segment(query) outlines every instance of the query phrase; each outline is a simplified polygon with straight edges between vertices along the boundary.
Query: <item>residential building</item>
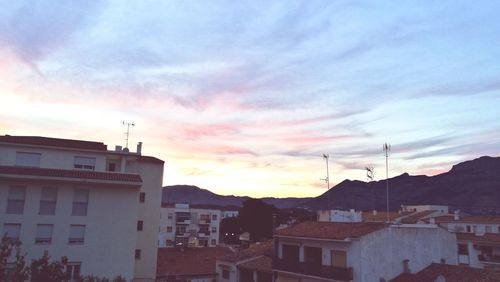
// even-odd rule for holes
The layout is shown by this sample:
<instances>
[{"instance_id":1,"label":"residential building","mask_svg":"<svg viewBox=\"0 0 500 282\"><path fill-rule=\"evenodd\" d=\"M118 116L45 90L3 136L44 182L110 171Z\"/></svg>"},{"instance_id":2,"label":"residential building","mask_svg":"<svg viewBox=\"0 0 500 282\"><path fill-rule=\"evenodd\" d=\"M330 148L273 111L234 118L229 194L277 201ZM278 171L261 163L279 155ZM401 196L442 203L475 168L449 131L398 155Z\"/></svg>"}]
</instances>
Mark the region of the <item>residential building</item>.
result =
<instances>
[{"instance_id":1,"label":"residential building","mask_svg":"<svg viewBox=\"0 0 500 282\"><path fill-rule=\"evenodd\" d=\"M22 251L27 253L27 261L41 257L46 250L52 258L58 259L66 255L69 262L67 270L69 278L90 274L105 277L121 275L129 280L142 281L154 281L156 274L157 247L156 242L164 162L156 158L141 155L142 143L137 145L137 152L133 153L118 146L115 150L108 150L105 144L97 142L30 136L6 136L0 136L0 232L9 237L22 242Z\"/></svg>"},{"instance_id":2,"label":"residential building","mask_svg":"<svg viewBox=\"0 0 500 282\"><path fill-rule=\"evenodd\" d=\"M274 253L274 242L270 240L265 242L254 243L245 249L241 249L225 256L217 259L216 265L217 279L218 282L272 282L272 257Z\"/></svg>"},{"instance_id":3,"label":"residential building","mask_svg":"<svg viewBox=\"0 0 500 282\"><path fill-rule=\"evenodd\" d=\"M440 216L429 219L429 222L434 222L447 229L452 232L456 232L458 244L458 260L460 264L467 265L473 267L500 270L500 216L460 216L457 211L454 215Z\"/></svg>"},{"instance_id":4,"label":"residential building","mask_svg":"<svg viewBox=\"0 0 500 282\"><path fill-rule=\"evenodd\" d=\"M275 258L273 262L273 271L278 282L285 281L354 281L358 282L390 280L403 273L418 272L432 263L440 263L457 264L457 253L456 238L454 234L435 225L425 224L391 225L379 223L304 222L281 230L277 230L275 236Z\"/></svg>"},{"instance_id":5,"label":"residential building","mask_svg":"<svg viewBox=\"0 0 500 282\"><path fill-rule=\"evenodd\" d=\"M173 247L179 244L200 247L216 247L219 243L219 230L222 212L218 209L211 209L202 207L192 206L188 204L167 204L162 206L158 237L158 247Z\"/></svg>"},{"instance_id":6,"label":"residential building","mask_svg":"<svg viewBox=\"0 0 500 282\"><path fill-rule=\"evenodd\" d=\"M173 282L177 281L188 282L212 282L217 279L216 264L216 259L232 254L232 249L225 247L215 247L213 248L162 248L158 249L157 271L157 281L164 281Z\"/></svg>"}]
</instances>

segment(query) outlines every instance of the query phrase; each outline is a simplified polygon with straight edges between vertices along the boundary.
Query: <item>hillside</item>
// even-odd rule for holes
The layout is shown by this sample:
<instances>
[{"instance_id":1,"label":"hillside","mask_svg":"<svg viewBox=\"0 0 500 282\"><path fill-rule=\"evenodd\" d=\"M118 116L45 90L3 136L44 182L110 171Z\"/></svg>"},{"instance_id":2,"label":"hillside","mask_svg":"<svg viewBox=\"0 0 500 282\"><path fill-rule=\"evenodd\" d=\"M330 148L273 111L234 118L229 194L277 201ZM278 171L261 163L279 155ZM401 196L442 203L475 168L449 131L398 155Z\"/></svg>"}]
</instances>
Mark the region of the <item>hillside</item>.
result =
<instances>
[{"instance_id":1,"label":"hillside","mask_svg":"<svg viewBox=\"0 0 500 282\"><path fill-rule=\"evenodd\" d=\"M489 157L485 156L470 161L466 161L453 166L450 171L434 176L417 175L413 176L405 173L389 179L390 203L390 210L398 210L401 204L436 204L447 205L452 208L476 214L489 213L500 214L500 157ZM354 180L345 180L323 194L314 198L262 198L267 203L272 204L279 208L302 207L314 210L327 208L329 194L331 207L346 208L355 208L361 210L386 210L386 197L385 180L375 181L370 183ZM247 197L235 196L222 196L194 186L183 185L165 186L163 192L163 202L182 202L195 204L228 205L240 206Z\"/></svg>"},{"instance_id":2,"label":"hillside","mask_svg":"<svg viewBox=\"0 0 500 282\"><path fill-rule=\"evenodd\" d=\"M225 196L216 194L208 190L194 186L186 185L163 186L162 203L182 203L201 204L223 206L241 206L244 201L250 197L244 196ZM265 203L271 204L278 208L290 208L299 205L308 200L313 198L277 198L267 197L262 199Z\"/></svg>"}]
</instances>

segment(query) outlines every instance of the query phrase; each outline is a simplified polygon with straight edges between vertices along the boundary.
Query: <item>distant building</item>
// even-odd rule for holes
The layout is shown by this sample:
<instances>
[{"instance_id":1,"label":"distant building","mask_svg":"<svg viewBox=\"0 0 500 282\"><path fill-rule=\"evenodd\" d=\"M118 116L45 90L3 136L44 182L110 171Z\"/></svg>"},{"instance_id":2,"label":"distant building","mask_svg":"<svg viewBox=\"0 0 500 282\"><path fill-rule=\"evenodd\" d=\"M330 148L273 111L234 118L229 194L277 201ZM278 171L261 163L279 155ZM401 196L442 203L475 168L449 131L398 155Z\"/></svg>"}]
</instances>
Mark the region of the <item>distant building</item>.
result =
<instances>
[{"instance_id":1,"label":"distant building","mask_svg":"<svg viewBox=\"0 0 500 282\"><path fill-rule=\"evenodd\" d=\"M272 282L272 258L274 251L274 242L271 240L265 242L252 244L249 248L239 250L232 254L227 255L218 259L216 263L217 278L217 282Z\"/></svg>"},{"instance_id":2,"label":"distant building","mask_svg":"<svg viewBox=\"0 0 500 282\"><path fill-rule=\"evenodd\" d=\"M199 207L195 205L191 206L188 204L170 204L162 206L158 237L158 247L173 247L177 245L182 245L194 247L216 247L219 243L219 233L220 223L222 216L222 211L218 209Z\"/></svg>"},{"instance_id":3,"label":"distant building","mask_svg":"<svg viewBox=\"0 0 500 282\"><path fill-rule=\"evenodd\" d=\"M420 271L433 262L440 263L457 264L457 248L455 235L435 225L424 224L420 225L390 225L379 223L304 222L275 232L275 258L273 262L273 270L277 282L310 281L379 281L392 279L403 273L411 273Z\"/></svg>"},{"instance_id":4,"label":"distant building","mask_svg":"<svg viewBox=\"0 0 500 282\"><path fill-rule=\"evenodd\" d=\"M338 210L321 210L317 212L318 220L318 221L325 222L331 221L332 222L361 222L362 220L362 212L360 211L356 211L353 209L348 210L350 211Z\"/></svg>"},{"instance_id":5,"label":"distant building","mask_svg":"<svg viewBox=\"0 0 500 282\"><path fill-rule=\"evenodd\" d=\"M500 272L493 271L454 265L434 263L424 269L416 273L403 273L389 282L468 282L472 281L491 282L496 282L500 281Z\"/></svg>"},{"instance_id":6,"label":"distant building","mask_svg":"<svg viewBox=\"0 0 500 282\"><path fill-rule=\"evenodd\" d=\"M224 247L215 247L213 248L162 248L158 249L157 271L157 281L174 282L212 282L217 279L216 262L217 259L233 253L230 248Z\"/></svg>"},{"instance_id":7,"label":"distant building","mask_svg":"<svg viewBox=\"0 0 500 282\"><path fill-rule=\"evenodd\" d=\"M107 150L107 146L99 142L40 137L0 135L0 232L12 239L22 241L22 251L27 253L27 261L41 257L46 250L52 258L57 259L67 256L69 263L66 271L71 278L89 274L110 278L119 275L138 281L154 281L156 274L157 247L156 242L164 162L154 157L143 156L141 152L142 144L137 145L137 152L133 153L118 146L115 150Z\"/></svg>"}]
</instances>

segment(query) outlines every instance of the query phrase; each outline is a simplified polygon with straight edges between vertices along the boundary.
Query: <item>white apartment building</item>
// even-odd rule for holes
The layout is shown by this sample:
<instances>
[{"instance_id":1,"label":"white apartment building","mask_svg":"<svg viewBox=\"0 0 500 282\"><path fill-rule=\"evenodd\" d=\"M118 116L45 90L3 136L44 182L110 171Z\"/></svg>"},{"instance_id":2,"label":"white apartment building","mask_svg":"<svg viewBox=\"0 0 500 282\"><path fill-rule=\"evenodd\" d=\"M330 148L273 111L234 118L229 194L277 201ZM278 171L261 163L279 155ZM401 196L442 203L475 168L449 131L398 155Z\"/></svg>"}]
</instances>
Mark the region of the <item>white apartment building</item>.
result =
<instances>
[{"instance_id":1,"label":"white apartment building","mask_svg":"<svg viewBox=\"0 0 500 282\"><path fill-rule=\"evenodd\" d=\"M362 282L383 281L388 281L403 273L411 273L420 271L432 263L438 263L457 264L457 251L456 238L454 234L435 225L426 224L390 225L382 223L372 223L368 222L354 223L326 222L305 222L276 231L275 238L276 253L273 262L273 271L277 282L350 281Z\"/></svg>"},{"instance_id":2,"label":"white apartment building","mask_svg":"<svg viewBox=\"0 0 500 282\"><path fill-rule=\"evenodd\" d=\"M215 209L210 209L187 204L168 204L161 207L161 216L158 235L158 247L173 247L180 244L196 247L216 247L219 243L219 229L222 216L221 210Z\"/></svg>"},{"instance_id":3,"label":"white apartment building","mask_svg":"<svg viewBox=\"0 0 500 282\"><path fill-rule=\"evenodd\" d=\"M154 281L156 274L157 248L156 242L162 184L164 162L156 158L141 155L142 144L138 143L137 152L133 153L119 147L111 152L104 143L30 136L6 136L0 136L0 232L11 238L22 242L22 251L27 253L26 261L41 257L46 250L52 258L57 259L66 256L69 262L67 270L70 279L80 275L94 275L110 278L121 275L129 280L140 281Z\"/></svg>"},{"instance_id":4,"label":"white apartment building","mask_svg":"<svg viewBox=\"0 0 500 282\"><path fill-rule=\"evenodd\" d=\"M458 243L458 260L460 264L478 268L500 270L500 216L460 216L457 211L454 215L442 216L430 219L430 221L435 222L452 232L456 232Z\"/></svg>"}]
</instances>

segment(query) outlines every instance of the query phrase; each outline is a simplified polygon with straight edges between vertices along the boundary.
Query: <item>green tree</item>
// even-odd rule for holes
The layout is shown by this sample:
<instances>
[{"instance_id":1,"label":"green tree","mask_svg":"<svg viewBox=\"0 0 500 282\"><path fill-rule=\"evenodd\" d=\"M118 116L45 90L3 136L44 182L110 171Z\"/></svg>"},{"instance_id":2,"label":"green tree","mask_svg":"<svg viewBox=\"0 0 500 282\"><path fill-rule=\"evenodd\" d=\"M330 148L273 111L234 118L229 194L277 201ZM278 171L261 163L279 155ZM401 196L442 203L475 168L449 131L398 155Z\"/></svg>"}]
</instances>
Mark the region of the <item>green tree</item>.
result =
<instances>
[{"instance_id":1,"label":"green tree","mask_svg":"<svg viewBox=\"0 0 500 282\"><path fill-rule=\"evenodd\" d=\"M272 238L273 231L275 223L273 217L277 213L277 209L272 205L264 203L261 199L253 199L251 198L244 201L238 217L242 228L244 232L250 232L250 240L262 240L268 238Z\"/></svg>"},{"instance_id":2,"label":"green tree","mask_svg":"<svg viewBox=\"0 0 500 282\"><path fill-rule=\"evenodd\" d=\"M15 241L3 236L0 243L0 281L6 281L19 282L27 280L29 277L29 269L26 265L25 260L25 256L21 252L21 245L20 241Z\"/></svg>"},{"instance_id":3,"label":"green tree","mask_svg":"<svg viewBox=\"0 0 500 282\"><path fill-rule=\"evenodd\" d=\"M66 280L66 274L65 270L67 263L67 258L62 256L61 261L50 261L50 257L46 251L40 259L32 260L30 268L31 274L31 282L44 282L48 281L55 282L61 282Z\"/></svg>"}]
</instances>

